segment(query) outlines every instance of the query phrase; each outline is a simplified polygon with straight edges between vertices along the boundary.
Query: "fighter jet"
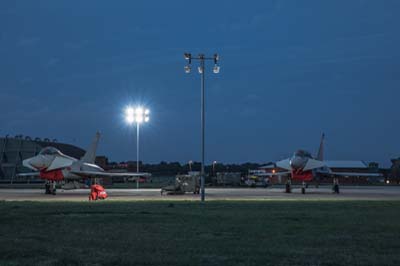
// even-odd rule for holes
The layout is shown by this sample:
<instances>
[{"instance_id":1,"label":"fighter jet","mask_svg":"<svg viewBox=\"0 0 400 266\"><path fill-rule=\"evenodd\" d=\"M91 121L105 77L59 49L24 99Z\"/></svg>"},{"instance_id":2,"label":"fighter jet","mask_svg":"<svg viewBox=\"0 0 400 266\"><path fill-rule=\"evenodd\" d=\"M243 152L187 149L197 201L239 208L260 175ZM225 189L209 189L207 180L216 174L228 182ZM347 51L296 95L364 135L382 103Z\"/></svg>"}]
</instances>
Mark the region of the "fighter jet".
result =
<instances>
[{"instance_id":1,"label":"fighter jet","mask_svg":"<svg viewBox=\"0 0 400 266\"><path fill-rule=\"evenodd\" d=\"M72 182L84 179L93 179L95 184L97 178L112 177L145 177L151 175L148 173L114 173L106 172L99 166L95 164L96 151L100 137L100 133L98 131L91 145L84 155L80 160L66 155L59 150L53 147L46 147L41 150L39 154L33 157L23 160L23 166L27 167L38 172L30 173L24 173L19 175L30 176L35 175L47 181L46 184L46 194L55 194L55 187L56 183L61 181L68 182Z\"/></svg>"},{"instance_id":2,"label":"fighter jet","mask_svg":"<svg viewBox=\"0 0 400 266\"><path fill-rule=\"evenodd\" d=\"M321 175L333 177L333 186L334 192L339 193L338 177L343 176L365 176L365 175L378 177L383 176L379 173L372 173L340 172L334 172L329 168L329 164L332 164L336 161L324 161L323 156L324 139L325 135L322 134L320 145L316 158L313 158L309 152L303 150L299 150L294 153L292 157L276 162L275 165L279 168L287 170L287 171L268 173L262 174L265 176L287 176L286 190L287 194L291 192L291 185L292 181L302 182L302 192L304 195L308 182L315 180L317 181ZM340 165L344 161L337 161L335 165Z\"/></svg>"}]
</instances>

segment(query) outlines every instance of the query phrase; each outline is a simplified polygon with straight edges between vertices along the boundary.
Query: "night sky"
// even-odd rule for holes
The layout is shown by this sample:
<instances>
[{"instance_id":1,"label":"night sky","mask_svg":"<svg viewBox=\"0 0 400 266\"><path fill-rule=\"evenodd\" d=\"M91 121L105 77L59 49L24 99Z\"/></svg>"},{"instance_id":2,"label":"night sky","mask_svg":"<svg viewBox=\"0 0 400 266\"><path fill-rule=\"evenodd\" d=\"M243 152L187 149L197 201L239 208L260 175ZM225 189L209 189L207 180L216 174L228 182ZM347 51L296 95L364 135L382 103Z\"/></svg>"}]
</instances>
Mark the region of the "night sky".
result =
<instances>
[{"instance_id":1,"label":"night sky","mask_svg":"<svg viewBox=\"0 0 400 266\"><path fill-rule=\"evenodd\" d=\"M184 52L213 54L217 52L221 57L221 72L217 75L212 73L212 62L208 62L206 72L206 160L232 163L276 161L290 155L297 149L302 148L316 154L321 133L326 133L325 158L331 160L355 160L376 161L386 166L390 165L389 159L400 156L400 118L399 113L400 89L400 0L346 0L324 1L318 0L228 1L2 1L0 5L0 136L21 134L33 137L52 138L86 148L98 129L103 133L98 153L106 155L113 161L135 160L136 129L126 126L123 116L124 108L129 104L141 103L151 109L150 123L141 126L141 158L146 162L200 160L200 75L194 71L189 75L184 73Z\"/></svg>"}]
</instances>

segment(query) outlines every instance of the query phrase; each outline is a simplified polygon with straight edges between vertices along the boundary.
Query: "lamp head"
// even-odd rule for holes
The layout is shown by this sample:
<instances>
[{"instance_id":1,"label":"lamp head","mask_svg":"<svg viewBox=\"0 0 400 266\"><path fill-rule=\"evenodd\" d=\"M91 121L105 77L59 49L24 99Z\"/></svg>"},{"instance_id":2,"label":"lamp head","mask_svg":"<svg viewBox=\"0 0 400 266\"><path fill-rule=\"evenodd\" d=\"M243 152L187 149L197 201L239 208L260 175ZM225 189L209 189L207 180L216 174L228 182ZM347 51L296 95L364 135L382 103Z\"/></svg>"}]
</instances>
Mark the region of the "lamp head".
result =
<instances>
[{"instance_id":1,"label":"lamp head","mask_svg":"<svg viewBox=\"0 0 400 266\"><path fill-rule=\"evenodd\" d=\"M198 71L201 75L202 74L204 70L205 69L201 66L198 67Z\"/></svg>"},{"instance_id":2,"label":"lamp head","mask_svg":"<svg viewBox=\"0 0 400 266\"><path fill-rule=\"evenodd\" d=\"M187 65L184 67L185 73L190 73L191 71L191 66L189 65Z\"/></svg>"}]
</instances>

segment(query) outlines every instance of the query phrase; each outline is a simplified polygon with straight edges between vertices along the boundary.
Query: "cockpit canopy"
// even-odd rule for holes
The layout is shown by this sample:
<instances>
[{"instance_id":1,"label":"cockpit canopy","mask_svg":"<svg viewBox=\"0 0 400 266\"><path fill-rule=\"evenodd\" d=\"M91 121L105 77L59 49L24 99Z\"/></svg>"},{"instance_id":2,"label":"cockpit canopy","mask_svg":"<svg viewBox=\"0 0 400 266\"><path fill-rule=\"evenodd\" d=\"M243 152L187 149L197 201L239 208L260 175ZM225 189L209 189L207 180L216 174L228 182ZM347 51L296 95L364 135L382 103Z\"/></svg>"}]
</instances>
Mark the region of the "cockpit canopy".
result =
<instances>
[{"instance_id":1,"label":"cockpit canopy","mask_svg":"<svg viewBox=\"0 0 400 266\"><path fill-rule=\"evenodd\" d=\"M61 155L62 153L57 149L53 147L47 147L43 148L40 152L39 155Z\"/></svg>"},{"instance_id":2,"label":"cockpit canopy","mask_svg":"<svg viewBox=\"0 0 400 266\"><path fill-rule=\"evenodd\" d=\"M303 150L299 150L295 152L294 155L296 157L308 158L312 158L311 154L308 152Z\"/></svg>"}]
</instances>

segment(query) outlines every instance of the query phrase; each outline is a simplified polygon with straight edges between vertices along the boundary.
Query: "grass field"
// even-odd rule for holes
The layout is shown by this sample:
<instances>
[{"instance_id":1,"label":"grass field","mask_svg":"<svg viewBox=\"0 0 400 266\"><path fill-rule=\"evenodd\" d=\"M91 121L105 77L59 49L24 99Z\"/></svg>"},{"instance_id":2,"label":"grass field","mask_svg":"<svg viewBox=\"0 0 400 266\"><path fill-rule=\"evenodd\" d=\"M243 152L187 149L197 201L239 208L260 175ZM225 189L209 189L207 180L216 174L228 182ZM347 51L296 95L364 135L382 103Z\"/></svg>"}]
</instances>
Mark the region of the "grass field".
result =
<instances>
[{"instance_id":1,"label":"grass field","mask_svg":"<svg viewBox=\"0 0 400 266\"><path fill-rule=\"evenodd\" d=\"M196 202L85 202L79 203L57 202L48 203L40 202L0 202L0 265L178 265L376 265L400 265L400 202L364 202L304 201L300 202L288 201L210 202L203 204Z\"/></svg>"}]
</instances>

